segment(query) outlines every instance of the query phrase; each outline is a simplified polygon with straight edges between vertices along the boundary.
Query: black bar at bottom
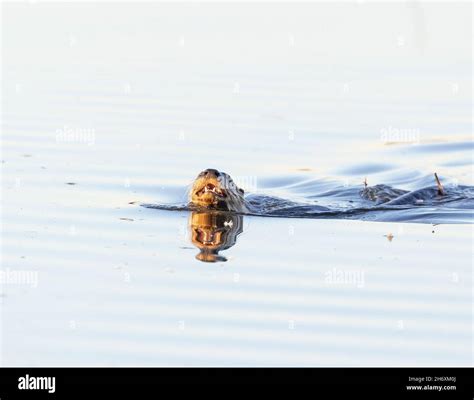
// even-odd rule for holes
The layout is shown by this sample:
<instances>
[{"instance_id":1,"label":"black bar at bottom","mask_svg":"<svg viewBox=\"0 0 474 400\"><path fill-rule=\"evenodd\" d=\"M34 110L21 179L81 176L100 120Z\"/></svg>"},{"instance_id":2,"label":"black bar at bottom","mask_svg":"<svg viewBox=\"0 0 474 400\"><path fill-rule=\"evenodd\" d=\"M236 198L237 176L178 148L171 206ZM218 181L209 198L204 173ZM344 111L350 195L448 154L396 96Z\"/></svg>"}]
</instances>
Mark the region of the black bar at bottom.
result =
<instances>
[{"instance_id":1,"label":"black bar at bottom","mask_svg":"<svg viewBox=\"0 0 474 400\"><path fill-rule=\"evenodd\" d=\"M361 396L374 395L382 398L389 394L402 398L464 398L470 400L474 399L473 368L127 368L75 368L0 368L0 400L14 398L71 398L79 396L90 396L100 393L112 395L132 396L138 398L155 393L160 397L156 387L163 385L174 385L184 389L185 385L208 384L214 385L223 384L239 385L244 384L263 384L272 386L284 384L303 385L314 385L315 394L322 392L336 395L341 393Z\"/></svg>"}]
</instances>

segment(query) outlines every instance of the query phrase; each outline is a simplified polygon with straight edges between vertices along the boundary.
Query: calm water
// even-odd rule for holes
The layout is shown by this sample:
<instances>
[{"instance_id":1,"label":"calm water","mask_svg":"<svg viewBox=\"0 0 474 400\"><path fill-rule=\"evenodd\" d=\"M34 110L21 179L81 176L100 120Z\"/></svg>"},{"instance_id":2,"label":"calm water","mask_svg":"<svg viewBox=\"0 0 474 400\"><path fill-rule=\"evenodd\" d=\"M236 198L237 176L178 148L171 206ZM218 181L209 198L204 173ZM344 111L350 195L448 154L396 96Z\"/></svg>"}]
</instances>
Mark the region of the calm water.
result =
<instances>
[{"instance_id":1,"label":"calm water","mask_svg":"<svg viewBox=\"0 0 474 400\"><path fill-rule=\"evenodd\" d=\"M116 4L112 16L107 5L41 4L3 5L2 172L2 364L11 365L472 365L472 169L471 28L470 5L386 4L292 5ZM303 204L317 204L339 212L327 219L210 216L143 208L140 204L185 204L187 189L200 170L211 167L227 172L250 193L279 197ZM437 171L449 195L449 201L430 201L413 206L351 214L346 211L367 206L358 194L366 178L369 185L383 184L411 192L434 187L433 173ZM215 252L202 252L202 238L218 238Z\"/></svg>"}]
</instances>

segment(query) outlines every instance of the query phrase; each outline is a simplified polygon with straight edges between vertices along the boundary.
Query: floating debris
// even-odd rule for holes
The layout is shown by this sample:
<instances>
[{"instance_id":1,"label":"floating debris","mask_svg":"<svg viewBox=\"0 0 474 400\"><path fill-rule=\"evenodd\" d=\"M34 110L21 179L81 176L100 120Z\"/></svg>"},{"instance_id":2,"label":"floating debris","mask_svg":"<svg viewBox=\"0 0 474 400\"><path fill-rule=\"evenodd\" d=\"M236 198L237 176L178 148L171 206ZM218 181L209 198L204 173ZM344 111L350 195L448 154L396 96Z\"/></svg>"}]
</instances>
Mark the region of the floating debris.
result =
<instances>
[{"instance_id":1,"label":"floating debris","mask_svg":"<svg viewBox=\"0 0 474 400\"><path fill-rule=\"evenodd\" d=\"M130 221L134 221L134 219L122 217L118 219L121 219L119 220Z\"/></svg>"},{"instance_id":2,"label":"floating debris","mask_svg":"<svg viewBox=\"0 0 474 400\"><path fill-rule=\"evenodd\" d=\"M76 183L74 182L67 182L64 184L69 185L76 185Z\"/></svg>"}]
</instances>

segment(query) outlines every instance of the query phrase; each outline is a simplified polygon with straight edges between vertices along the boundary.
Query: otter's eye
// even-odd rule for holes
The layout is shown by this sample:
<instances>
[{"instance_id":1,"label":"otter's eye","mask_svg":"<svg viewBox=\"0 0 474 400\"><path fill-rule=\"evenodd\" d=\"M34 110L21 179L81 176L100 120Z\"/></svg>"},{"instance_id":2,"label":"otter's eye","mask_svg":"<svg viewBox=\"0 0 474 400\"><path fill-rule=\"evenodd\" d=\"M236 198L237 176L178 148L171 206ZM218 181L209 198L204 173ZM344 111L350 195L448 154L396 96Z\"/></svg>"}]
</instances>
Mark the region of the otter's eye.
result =
<instances>
[{"instance_id":1,"label":"otter's eye","mask_svg":"<svg viewBox=\"0 0 474 400\"><path fill-rule=\"evenodd\" d=\"M240 188L237 190L242 194L244 194L244 190Z\"/></svg>"}]
</instances>

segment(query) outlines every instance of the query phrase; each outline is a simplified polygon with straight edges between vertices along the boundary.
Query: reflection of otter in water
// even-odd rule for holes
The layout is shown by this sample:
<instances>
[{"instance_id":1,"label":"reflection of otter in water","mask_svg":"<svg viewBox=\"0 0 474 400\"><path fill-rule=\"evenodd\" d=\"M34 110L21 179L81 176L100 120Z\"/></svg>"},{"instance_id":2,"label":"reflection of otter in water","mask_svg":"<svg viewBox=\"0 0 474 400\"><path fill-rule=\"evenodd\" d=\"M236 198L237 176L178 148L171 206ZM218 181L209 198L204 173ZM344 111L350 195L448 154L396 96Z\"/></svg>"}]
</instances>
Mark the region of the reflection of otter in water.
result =
<instances>
[{"instance_id":1,"label":"reflection of otter in water","mask_svg":"<svg viewBox=\"0 0 474 400\"><path fill-rule=\"evenodd\" d=\"M196 259L205 262L223 262L228 260L224 257L219 255L219 251L225 250L231 247L236 243L237 237L243 231L243 217L239 215L232 215L227 213L209 212L192 212L190 218L190 223L191 239L193 244L200 249L200 253L196 255Z\"/></svg>"},{"instance_id":2,"label":"reflection of otter in water","mask_svg":"<svg viewBox=\"0 0 474 400\"><path fill-rule=\"evenodd\" d=\"M198 207L209 209L229 211L242 212L248 211L244 198L244 190L237 187L230 176L225 173L212 169L206 169L200 173L193 184L190 195L191 204Z\"/></svg>"}]
</instances>

